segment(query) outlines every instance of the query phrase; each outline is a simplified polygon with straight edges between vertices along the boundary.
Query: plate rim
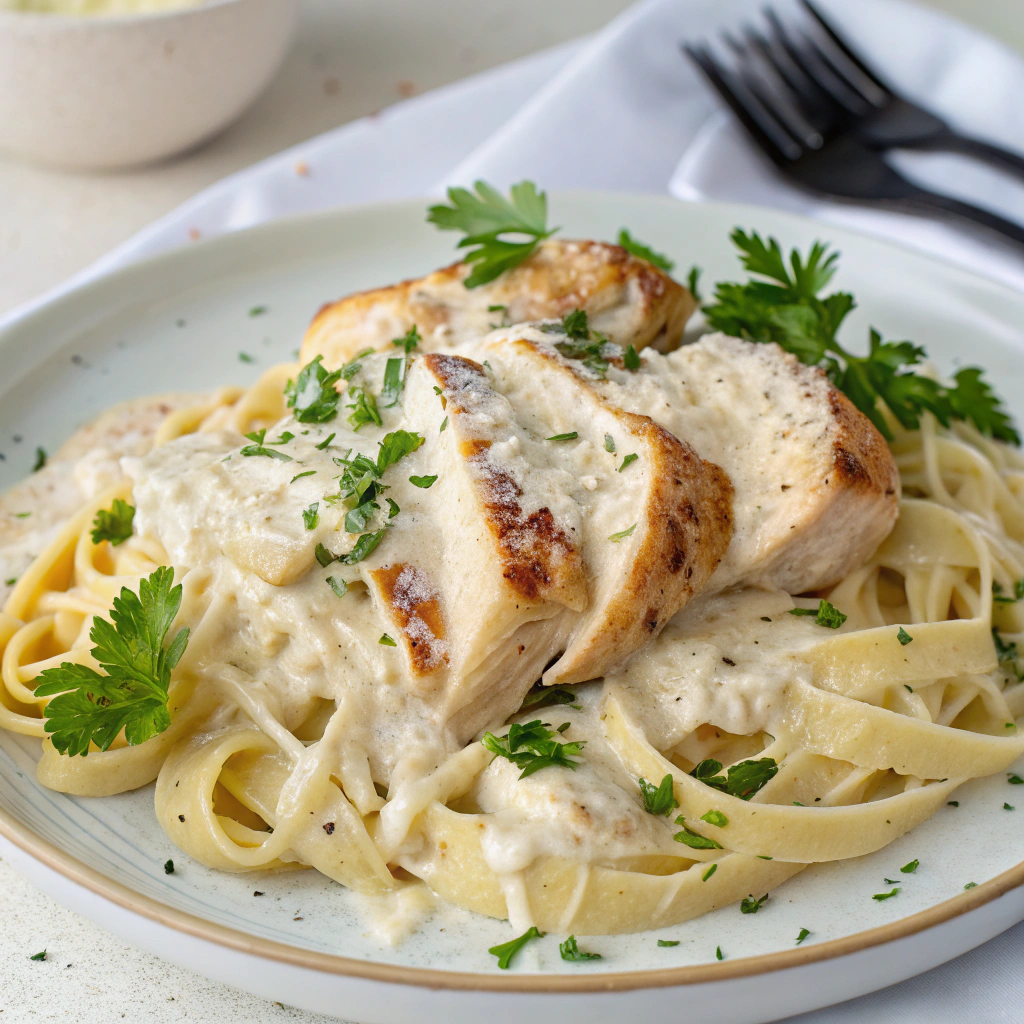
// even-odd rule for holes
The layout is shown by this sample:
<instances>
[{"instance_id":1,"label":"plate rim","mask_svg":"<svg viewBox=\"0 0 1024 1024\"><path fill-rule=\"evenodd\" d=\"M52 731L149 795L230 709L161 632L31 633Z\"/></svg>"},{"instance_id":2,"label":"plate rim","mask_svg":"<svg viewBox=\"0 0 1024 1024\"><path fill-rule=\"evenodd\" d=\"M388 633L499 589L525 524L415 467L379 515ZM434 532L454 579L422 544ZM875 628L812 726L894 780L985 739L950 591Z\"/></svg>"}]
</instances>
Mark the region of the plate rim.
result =
<instances>
[{"instance_id":1,"label":"plate rim","mask_svg":"<svg viewBox=\"0 0 1024 1024\"><path fill-rule=\"evenodd\" d=\"M213 922L155 899L105 875L44 838L0 807L0 835L38 862L80 887L148 920L223 947L295 967L374 982L447 990L535 993L591 993L705 984L750 977L824 962L915 935L981 907L1024 884L1024 860L991 879L906 918L812 945L718 962L584 975L519 973L502 974L417 967L380 962L307 949ZM254 234L297 229L323 219L423 207L431 196L342 206L294 214L189 243L139 259L31 303L23 314L0 318L0 350L13 335L85 293L108 285L122 277L143 273L163 263L242 244ZM603 201L711 208L738 218L764 216L825 230L843 236L851 236L927 263L954 277L1010 296L1024 304L1024 293L943 258L845 226L826 224L805 216L770 207L719 201L689 203L669 196L581 189L549 190L549 199Z\"/></svg>"}]
</instances>

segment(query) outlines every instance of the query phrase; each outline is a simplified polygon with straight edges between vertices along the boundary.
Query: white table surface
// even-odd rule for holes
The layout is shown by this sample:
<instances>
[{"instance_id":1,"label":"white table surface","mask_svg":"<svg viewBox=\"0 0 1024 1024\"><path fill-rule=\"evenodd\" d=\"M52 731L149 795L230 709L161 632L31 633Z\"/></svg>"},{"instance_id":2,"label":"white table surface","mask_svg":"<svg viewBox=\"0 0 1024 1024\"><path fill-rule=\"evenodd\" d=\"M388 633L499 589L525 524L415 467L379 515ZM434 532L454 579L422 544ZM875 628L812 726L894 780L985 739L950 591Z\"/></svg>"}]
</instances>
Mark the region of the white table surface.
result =
<instances>
[{"instance_id":1,"label":"white table surface","mask_svg":"<svg viewBox=\"0 0 1024 1024\"><path fill-rule=\"evenodd\" d=\"M596 29L629 4L626 0L347 0L305 0L296 41L277 79L246 116L210 144L182 159L137 172L79 176L0 159L0 313L52 287L206 185L265 156L400 99ZM258 999L170 965L136 949L48 899L0 859L0 1023L59 1020L71 1024L108 1024L112 1020L225 1024L256 1021L328 1022L328 1018ZM1018 0L927 0L932 4L979 26L1024 52L1024 5ZM29 955L47 949L47 961L32 962Z\"/></svg>"}]
</instances>

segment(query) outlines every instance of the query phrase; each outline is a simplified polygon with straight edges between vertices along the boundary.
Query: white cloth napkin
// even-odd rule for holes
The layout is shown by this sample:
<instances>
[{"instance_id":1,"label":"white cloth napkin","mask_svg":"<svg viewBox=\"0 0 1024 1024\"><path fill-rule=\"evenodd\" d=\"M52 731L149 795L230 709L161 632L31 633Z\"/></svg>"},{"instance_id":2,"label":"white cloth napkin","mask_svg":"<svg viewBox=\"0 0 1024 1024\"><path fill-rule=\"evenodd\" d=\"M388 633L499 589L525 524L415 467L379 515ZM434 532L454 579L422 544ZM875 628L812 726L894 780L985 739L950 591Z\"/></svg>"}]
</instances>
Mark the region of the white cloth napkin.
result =
<instances>
[{"instance_id":1,"label":"white cloth napkin","mask_svg":"<svg viewBox=\"0 0 1024 1024\"><path fill-rule=\"evenodd\" d=\"M628 10L593 39L546 52L409 101L298 146L228 178L193 198L51 293L0 320L1 326L80 282L141 257L188 242L195 232L205 237L286 214L336 205L435 193L445 184L466 184L479 176L501 186L529 176L547 188L589 188L672 193L686 199L722 198L781 206L894 239L1024 288L1024 257L972 230L811 200L785 185L738 131L698 73L680 56L678 44L757 17L758 0L648 0ZM1024 62L992 40L948 18L896 0L823 1L831 16L892 83L976 134L1024 151ZM793 1019L789 1024L954 1024L1024 1020L1024 924L950 963L879 993ZM902 156L900 166L926 183L1024 220L1024 187L955 158ZM419 154L416 163L397 158L412 147Z\"/></svg>"}]
</instances>

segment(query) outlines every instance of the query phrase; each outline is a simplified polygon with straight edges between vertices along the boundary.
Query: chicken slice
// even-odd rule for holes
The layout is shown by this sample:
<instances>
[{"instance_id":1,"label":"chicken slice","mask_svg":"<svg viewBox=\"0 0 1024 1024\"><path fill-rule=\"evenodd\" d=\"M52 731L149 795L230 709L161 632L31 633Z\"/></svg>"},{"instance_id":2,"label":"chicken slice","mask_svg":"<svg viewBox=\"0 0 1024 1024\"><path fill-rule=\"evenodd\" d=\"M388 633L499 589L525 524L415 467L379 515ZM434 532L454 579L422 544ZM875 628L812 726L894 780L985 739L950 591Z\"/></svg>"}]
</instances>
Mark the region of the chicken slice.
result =
<instances>
[{"instance_id":1,"label":"chicken slice","mask_svg":"<svg viewBox=\"0 0 1024 1024\"><path fill-rule=\"evenodd\" d=\"M320 354L328 368L340 366L365 349L391 350L393 341L416 325L422 337L421 350L456 350L500 325L546 319L558 319L577 307L587 311L592 328L625 347L631 344L638 350L650 344L667 351L676 346L697 303L688 289L645 260L636 257L619 246L601 242L551 239L544 242L528 260L486 285L469 290L463 284L470 267L460 262L436 271L423 278L350 296L324 306L309 325L300 354L303 364Z\"/></svg>"},{"instance_id":2,"label":"chicken slice","mask_svg":"<svg viewBox=\"0 0 1024 1024\"><path fill-rule=\"evenodd\" d=\"M708 588L715 591L742 584L781 589L796 594L833 585L867 559L892 528L898 513L900 486L896 464L882 435L818 369L803 364L774 344L757 344L715 333L666 355L644 353L641 369L633 373L612 365L604 382L585 369L604 399L624 409L645 414L727 471L734 487L732 540Z\"/></svg>"},{"instance_id":3,"label":"chicken slice","mask_svg":"<svg viewBox=\"0 0 1024 1024\"><path fill-rule=\"evenodd\" d=\"M577 498L581 505L590 602L585 612L569 625L564 653L544 674L545 684L569 684L595 678L645 645L684 604L705 585L718 566L731 537L731 486L725 472L646 416L622 410L602 397L592 381L550 344L551 334L523 326L491 335L481 349L493 371L495 387L510 401L522 421L538 436L567 438L547 442L580 483Z\"/></svg>"}]
</instances>

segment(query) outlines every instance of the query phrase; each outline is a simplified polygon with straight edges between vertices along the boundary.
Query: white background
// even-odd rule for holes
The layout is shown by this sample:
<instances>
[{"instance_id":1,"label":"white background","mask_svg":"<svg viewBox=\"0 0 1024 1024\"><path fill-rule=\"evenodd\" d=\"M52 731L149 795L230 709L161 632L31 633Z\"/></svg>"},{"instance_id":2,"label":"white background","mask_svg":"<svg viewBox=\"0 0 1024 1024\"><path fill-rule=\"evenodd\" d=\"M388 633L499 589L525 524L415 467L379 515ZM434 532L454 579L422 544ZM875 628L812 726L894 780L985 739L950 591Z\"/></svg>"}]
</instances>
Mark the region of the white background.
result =
<instances>
[{"instance_id":1,"label":"white background","mask_svg":"<svg viewBox=\"0 0 1024 1024\"><path fill-rule=\"evenodd\" d=\"M244 118L209 145L183 159L141 171L103 175L72 175L0 159L0 313L55 285L203 187L229 173L310 136L389 105L413 91L422 92L483 69L597 29L628 4L625 0L330 0L305 0L296 42L277 80ZM323 1021L328 1019L251 997L173 967L135 949L51 902L0 860L0 1023L56 1020L88 1024L120 1020L162 1022ZM1024 50L1024 6L1017 0L930 0L936 5ZM28 956L46 947L47 961L34 963Z\"/></svg>"}]
</instances>

